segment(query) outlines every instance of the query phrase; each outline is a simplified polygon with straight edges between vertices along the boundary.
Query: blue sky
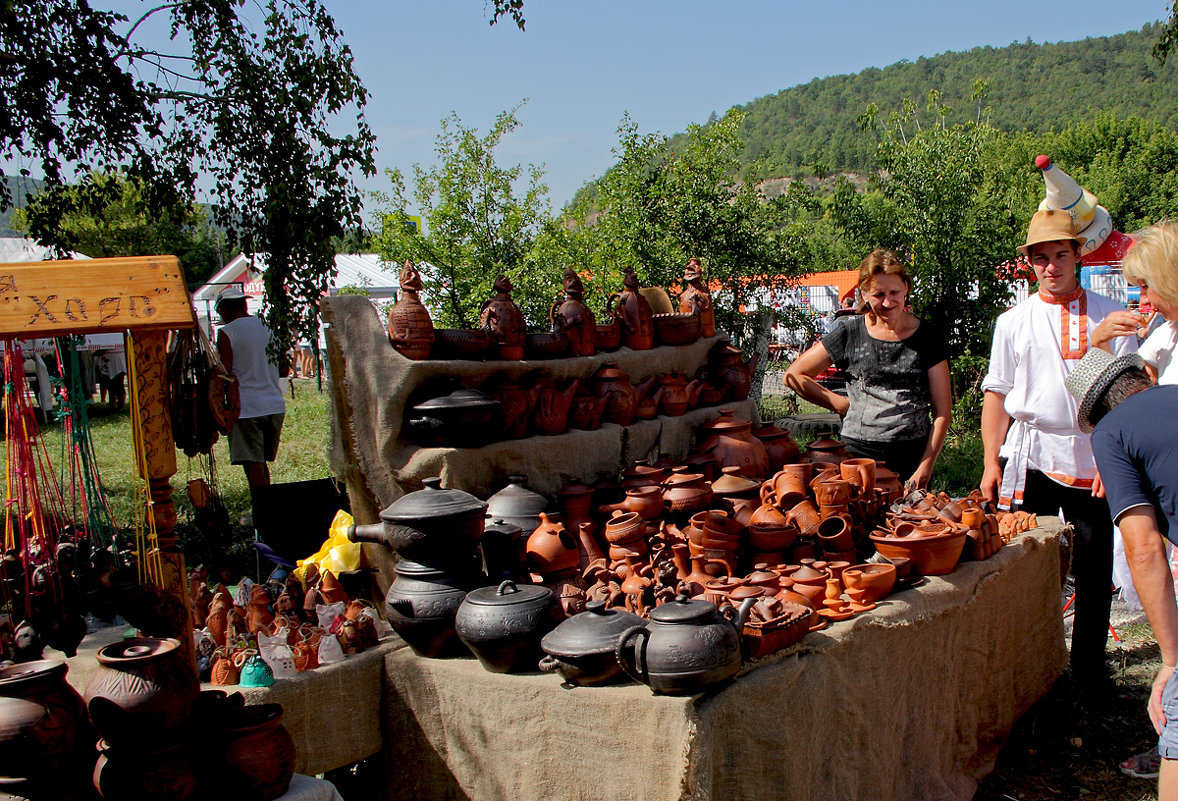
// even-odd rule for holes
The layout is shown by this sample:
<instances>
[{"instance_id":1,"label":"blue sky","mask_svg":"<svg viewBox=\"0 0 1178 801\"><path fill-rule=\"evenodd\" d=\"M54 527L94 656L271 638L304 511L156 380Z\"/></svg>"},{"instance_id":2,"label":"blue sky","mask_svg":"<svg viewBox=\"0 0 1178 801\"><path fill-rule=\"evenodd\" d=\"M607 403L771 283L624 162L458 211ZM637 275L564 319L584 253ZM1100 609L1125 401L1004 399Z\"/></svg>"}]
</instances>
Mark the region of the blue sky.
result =
<instances>
[{"instance_id":1,"label":"blue sky","mask_svg":"<svg viewBox=\"0 0 1178 801\"><path fill-rule=\"evenodd\" d=\"M554 211L566 203L583 183L600 175L611 165L619 121L627 110L643 132L676 133L730 107L820 77L986 45L1001 47L1015 41L1058 42L1123 32L1166 17L1170 0L1040 2L1036 0L844 2L653 0L525 0L526 32L505 21L489 27L490 6L479 0L325 0L355 55L357 71L373 95L366 114L378 138L378 178L363 183L366 189L385 189L384 168L431 163L440 120L454 110L466 125L485 133L499 113L528 99L517 115L523 125L501 143L500 162L544 165ZM115 0L114 5L131 14L148 6L134 0Z\"/></svg>"}]
</instances>

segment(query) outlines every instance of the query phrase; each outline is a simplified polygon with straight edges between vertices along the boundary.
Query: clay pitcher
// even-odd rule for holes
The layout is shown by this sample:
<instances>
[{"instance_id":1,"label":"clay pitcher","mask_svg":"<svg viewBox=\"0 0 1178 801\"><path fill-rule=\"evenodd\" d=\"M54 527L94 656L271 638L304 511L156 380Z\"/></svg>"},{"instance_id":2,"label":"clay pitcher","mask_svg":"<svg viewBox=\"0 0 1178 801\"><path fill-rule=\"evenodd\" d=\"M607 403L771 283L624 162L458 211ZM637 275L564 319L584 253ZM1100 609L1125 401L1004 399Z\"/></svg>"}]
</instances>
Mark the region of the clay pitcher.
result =
<instances>
[{"instance_id":1,"label":"clay pitcher","mask_svg":"<svg viewBox=\"0 0 1178 801\"><path fill-rule=\"evenodd\" d=\"M664 392L661 386L661 376L653 375L638 384L635 388L638 399L635 416L639 419L652 419L658 415L659 406Z\"/></svg>"},{"instance_id":2,"label":"clay pitcher","mask_svg":"<svg viewBox=\"0 0 1178 801\"><path fill-rule=\"evenodd\" d=\"M502 432L505 439L518 439L528 435L533 409L540 390L536 387L526 388L508 378L504 377L497 382L496 388L486 390L488 395L499 401L503 420Z\"/></svg>"},{"instance_id":3,"label":"clay pitcher","mask_svg":"<svg viewBox=\"0 0 1178 801\"><path fill-rule=\"evenodd\" d=\"M593 391L596 396L605 400L605 406L602 418L603 422L614 423L621 426L628 426L633 422L638 404L638 395L625 372L618 368L617 363L605 362L594 374L592 380Z\"/></svg>"},{"instance_id":4,"label":"clay pitcher","mask_svg":"<svg viewBox=\"0 0 1178 801\"><path fill-rule=\"evenodd\" d=\"M728 387L727 399L741 401L747 399L751 385L752 379L760 354L755 352L746 362L740 349L728 343L718 343L708 358L712 366L713 383Z\"/></svg>"},{"instance_id":5,"label":"clay pitcher","mask_svg":"<svg viewBox=\"0 0 1178 801\"><path fill-rule=\"evenodd\" d=\"M688 287L680 294L679 311L683 313L696 313L700 320L700 336L707 338L715 335L715 321L714 310L711 297L704 284L701 264L697 258L691 257L682 278Z\"/></svg>"},{"instance_id":6,"label":"clay pitcher","mask_svg":"<svg viewBox=\"0 0 1178 801\"><path fill-rule=\"evenodd\" d=\"M533 414L533 430L536 435L558 435L567 431L569 413L576 390L579 385L579 378L570 380L564 388L559 388L550 380L543 381L539 386L539 391Z\"/></svg>"},{"instance_id":7,"label":"clay pitcher","mask_svg":"<svg viewBox=\"0 0 1178 801\"><path fill-rule=\"evenodd\" d=\"M563 283L566 298L553 304L548 315L554 331L563 331L569 339L571 356L593 356L597 350L596 341L597 333L595 317L592 312L583 302L583 285L580 278L571 267L566 270Z\"/></svg>"},{"instance_id":8,"label":"clay pitcher","mask_svg":"<svg viewBox=\"0 0 1178 801\"><path fill-rule=\"evenodd\" d=\"M569 428L583 430L595 430L599 428L602 422L606 401L590 393L587 386L583 385L574 396L569 415Z\"/></svg>"},{"instance_id":9,"label":"clay pitcher","mask_svg":"<svg viewBox=\"0 0 1178 801\"><path fill-rule=\"evenodd\" d=\"M660 412L667 416L681 416L698 401L699 394L703 384L699 379L689 382L684 374L679 372L670 372L663 376L661 383L662 395L659 406Z\"/></svg>"},{"instance_id":10,"label":"clay pitcher","mask_svg":"<svg viewBox=\"0 0 1178 801\"><path fill-rule=\"evenodd\" d=\"M390 342L397 351L407 358L415 360L428 359L434 338L434 327L428 311L420 300L419 295L422 285L420 275L411 261L405 260L400 275L400 284L401 296L389 313L387 328Z\"/></svg>"},{"instance_id":11,"label":"clay pitcher","mask_svg":"<svg viewBox=\"0 0 1178 801\"><path fill-rule=\"evenodd\" d=\"M623 345L635 350L645 350L653 347L654 335L653 312L646 298L642 296L640 283L633 269L627 268L623 282L624 288L622 292L611 296L611 300L616 299L615 308L615 316L622 330Z\"/></svg>"},{"instance_id":12,"label":"clay pitcher","mask_svg":"<svg viewBox=\"0 0 1178 801\"><path fill-rule=\"evenodd\" d=\"M504 275L498 275L494 284L496 296L484 302L480 312L480 326L487 331L499 359L518 361L522 359L524 354L524 322L522 312L512 300L510 294L513 288L509 278Z\"/></svg>"}]
</instances>

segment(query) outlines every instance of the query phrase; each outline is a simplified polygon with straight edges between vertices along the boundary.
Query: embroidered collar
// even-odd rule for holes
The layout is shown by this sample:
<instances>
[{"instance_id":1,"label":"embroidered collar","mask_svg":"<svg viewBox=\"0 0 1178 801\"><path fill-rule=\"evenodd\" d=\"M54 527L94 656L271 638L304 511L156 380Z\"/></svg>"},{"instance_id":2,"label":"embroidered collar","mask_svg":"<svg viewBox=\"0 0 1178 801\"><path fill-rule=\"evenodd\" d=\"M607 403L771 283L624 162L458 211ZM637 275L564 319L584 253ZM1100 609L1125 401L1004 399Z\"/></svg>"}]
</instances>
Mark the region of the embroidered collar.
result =
<instances>
[{"instance_id":1,"label":"embroidered collar","mask_svg":"<svg viewBox=\"0 0 1178 801\"><path fill-rule=\"evenodd\" d=\"M1085 290L1082 286L1077 285L1076 289L1065 295L1054 295L1040 288L1037 295L1046 303L1054 305L1065 305L1077 300L1083 295Z\"/></svg>"}]
</instances>

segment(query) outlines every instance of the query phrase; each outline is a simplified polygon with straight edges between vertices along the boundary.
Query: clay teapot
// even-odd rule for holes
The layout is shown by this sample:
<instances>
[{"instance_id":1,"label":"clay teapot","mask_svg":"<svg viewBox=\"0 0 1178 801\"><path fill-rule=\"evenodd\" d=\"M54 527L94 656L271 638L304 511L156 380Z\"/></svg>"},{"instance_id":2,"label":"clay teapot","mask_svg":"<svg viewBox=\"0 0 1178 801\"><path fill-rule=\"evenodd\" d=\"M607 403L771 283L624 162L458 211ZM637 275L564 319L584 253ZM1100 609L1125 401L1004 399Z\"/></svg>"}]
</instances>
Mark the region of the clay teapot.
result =
<instances>
[{"instance_id":1,"label":"clay teapot","mask_svg":"<svg viewBox=\"0 0 1178 801\"><path fill-rule=\"evenodd\" d=\"M499 402L502 419L501 432L506 439L516 439L526 437L529 432L534 405L539 394L539 390L536 386L526 387L504 375L492 381L484 389L485 393Z\"/></svg>"},{"instance_id":2,"label":"clay teapot","mask_svg":"<svg viewBox=\"0 0 1178 801\"><path fill-rule=\"evenodd\" d=\"M668 416L680 416L697 403L704 382L697 379L689 382L684 374L680 372L670 372L663 375L660 384L662 392L659 407L661 414Z\"/></svg>"},{"instance_id":3,"label":"clay teapot","mask_svg":"<svg viewBox=\"0 0 1178 801\"><path fill-rule=\"evenodd\" d=\"M700 324L700 336L707 338L715 335L715 321L714 310L711 297L705 286L700 261L693 256L689 260L684 272L683 279L687 287L680 295L679 304L679 312L693 312L698 315Z\"/></svg>"},{"instance_id":4,"label":"clay teapot","mask_svg":"<svg viewBox=\"0 0 1178 801\"><path fill-rule=\"evenodd\" d=\"M743 401L747 399L751 385L752 379L760 354L755 352L746 362L740 349L728 343L718 343L713 349L709 357L713 384L728 387L727 400Z\"/></svg>"},{"instance_id":5,"label":"clay teapot","mask_svg":"<svg viewBox=\"0 0 1178 801\"><path fill-rule=\"evenodd\" d=\"M591 379L594 394L605 401L602 421L623 426L629 425L633 422L638 402L638 395L631 383L628 375L618 367L616 363L604 362Z\"/></svg>"},{"instance_id":6,"label":"clay teapot","mask_svg":"<svg viewBox=\"0 0 1178 801\"><path fill-rule=\"evenodd\" d=\"M538 394L533 413L533 433L541 435L556 435L564 433L568 427L569 412L577 389L580 383L579 379L570 379L563 388L558 387L552 379L546 377L537 382Z\"/></svg>"},{"instance_id":7,"label":"clay teapot","mask_svg":"<svg viewBox=\"0 0 1178 801\"><path fill-rule=\"evenodd\" d=\"M682 592L675 599L651 610L649 627L634 626L621 635L615 650L617 660L631 677L649 686L656 693L693 694L735 677L741 666L740 631L755 598L744 599L739 610L729 605L720 610L710 602L692 599Z\"/></svg>"},{"instance_id":8,"label":"clay teapot","mask_svg":"<svg viewBox=\"0 0 1178 801\"><path fill-rule=\"evenodd\" d=\"M517 361L523 359L524 323L522 312L511 299L512 283L506 275L499 275L494 282L496 296L484 302L480 311L480 326L489 333L494 350L500 359Z\"/></svg>"},{"instance_id":9,"label":"clay teapot","mask_svg":"<svg viewBox=\"0 0 1178 801\"><path fill-rule=\"evenodd\" d=\"M571 356L594 356L597 349L596 343L597 333L595 317L592 312L583 302L584 287L580 278L570 266L564 275L563 286L566 296L563 301L557 300L550 309L549 318L554 331L562 331L568 336Z\"/></svg>"},{"instance_id":10,"label":"clay teapot","mask_svg":"<svg viewBox=\"0 0 1178 801\"><path fill-rule=\"evenodd\" d=\"M564 525L559 520L559 516L541 512L539 516L541 522L528 538L526 548L526 558L528 569L541 575L552 574L578 567L578 540L566 530Z\"/></svg>"},{"instance_id":11,"label":"clay teapot","mask_svg":"<svg viewBox=\"0 0 1178 801\"><path fill-rule=\"evenodd\" d=\"M661 376L653 375L639 383L635 388L638 397L635 416L639 419L652 419L658 415L659 407L664 393L661 383Z\"/></svg>"},{"instance_id":12,"label":"clay teapot","mask_svg":"<svg viewBox=\"0 0 1178 801\"><path fill-rule=\"evenodd\" d=\"M764 479L769 476L769 463L768 454L763 444L751 435L752 422L735 417L734 409L721 409L717 418L701 427L706 437L700 448L713 454L716 464L722 468L726 466L738 466L742 474L749 478Z\"/></svg>"},{"instance_id":13,"label":"clay teapot","mask_svg":"<svg viewBox=\"0 0 1178 801\"><path fill-rule=\"evenodd\" d=\"M387 327L389 340L395 349L407 358L415 360L428 359L434 338L434 327L428 311L421 302L418 294L422 287L420 274L411 261L405 260L400 275L400 284L401 296L389 313Z\"/></svg>"},{"instance_id":14,"label":"clay teapot","mask_svg":"<svg viewBox=\"0 0 1178 801\"><path fill-rule=\"evenodd\" d=\"M653 312L649 303L640 291L641 287L637 276L632 268L627 268L623 281L624 290L611 296L611 302L616 301L614 312L622 331L623 345L635 350L645 350L653 347L654 335Z\"/></svg>"},{"instance_id":15,"label":"clay teapot","mask_svg":"<svg viewBox=\"0 0 1178 801\"><path fill-rule=\"evenodd\" d=\"M614 296L607 300L605 316L606 322L596 324L595 329L595 340L597 352L614 351L622 345L622 334L620 324L615 315L613 306Z\"/></svg>"},{"instance_id":16,"label":"clay teapot","mask_svg":"<svg viewBox=\"0 0 1178 801\"><path fill-rule=\"evenodd\" d=\"M487 503L459 489L442 489L440 476L423 479L424 489L404 495L379 513L382 523L351 526L347 532L350 541L380 543L399 553L400 557L432 565L461 564L474 550L483 533Z\"/></svg>"}]
</instances>

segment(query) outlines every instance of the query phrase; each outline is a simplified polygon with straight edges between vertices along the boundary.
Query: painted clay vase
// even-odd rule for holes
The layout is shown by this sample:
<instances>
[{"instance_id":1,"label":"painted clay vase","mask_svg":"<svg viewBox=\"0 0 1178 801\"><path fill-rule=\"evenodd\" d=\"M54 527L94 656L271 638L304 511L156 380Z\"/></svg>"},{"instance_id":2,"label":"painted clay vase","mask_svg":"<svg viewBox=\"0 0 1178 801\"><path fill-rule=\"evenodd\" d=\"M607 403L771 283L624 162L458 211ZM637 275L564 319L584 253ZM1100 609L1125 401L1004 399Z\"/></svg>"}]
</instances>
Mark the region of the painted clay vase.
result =
<instances>
[{"instance_id":1,"label":"painted clay vase","mask_svg":"<svg viewBox=\"0 0 1178 801\"><path fill-rule=\"evenodd\" d=\"M579 558L578 540L566 530L558 515L550 516L542 511L539 516L541 523L528 537L526 548L526 563L530 571L543 575L551 574L577 567Z\"/></svg>"},{"instance_id":2,"label":"painted clay vase","mask_svg":"<svg viewBox=\"0 0 1178 801\"><path fill-rule=\"evenodd\" d=\"M689 260L684 272L683 279L687 287L681 294L679 300L679 311L685 313L690 312L699 315L700 333L701 337L709 338L715 335L715 319L712 299L704 283L701 264L697 258L693 257Z\"/></svg>"},{"instance_id":3,"label":"painted clay vase","mask_svg":"<svg viewBox=\"0 0 1178 801\"><path fill-rule=\"evenodd\" d=\"M741 401L747 399L751 386L752 379L760 354L756 353L746 361L741 350L727 342L721 342L715 346L709 356L711 380L715 386L727 386L726 400Z\"/></svg>"},{"instance_id":4,"label":"painted clay vase","mask_svg":"<svg viewBox=\"0 0 1178 801\"><path fill-rule=\"evenodd\" d=\"M774 472L781 470L784 466L796 463L800 457L801 450L788 431L769 424L752 429L752 435L763 443L769 456L770 470Z\"/></svg>"},{"instance_id":5,"label":"painted clay vase","mask_svg":"<svg viewBox=\"0 0 1178 801\"><path fill-rule=\"evenodd\" d=\"M217 742L217 761L222 765L216 780L243 798L271 801L287 793L294 772L296 753L292 737L282 724L283 708L278 704L257 704L243 707L227 715Z\"/></svg>"},{"instance_id":6,"label":"painted clay vase","mask_svg":"<svg viewBox=\"0 0 1178 801\"><path fill-rule=\"evenodd\" d=\"M567 431L569 414L575 394L579 385L579 379L571 379L562 387L558 387L551 379L543 378L538 383L538 394L533 413L533 433L540 435L559 435Z\"/></svg>"},{"instance_id":7,"label":"painted clay vase","mask_svg":"<svg viewBox=\"0 0 1178 801\"><path fill-rule=\"evenodd\" d=\"M635 350L646 350L652 348L654 343L654 334L653 313L649 303L641 293L641 287L637 276L633 269L627 269L623 281L624 290L610 297L615 301L615 316L622 330L623 345Z\"/></svg>"},{"instance_id":8,"label":"painted clay vase","mask_svg":"<svg viewBox=\"0 0 1178 801\"><path fill-rule=\"evenodd\" d=\"M42 787L47 797L72 797L74 787L85 786L95 737L86 715L85 705L81 697L66 680L68 666L64 661L40 660L0 668L0 776L10 780L26 779ZM6 784L0 781L0 793Z\"/></svg>"},{"instance_id":9,"label":"painted clay vase","mask_svg":"<svg viewBox=\"0 0 1178 801\"><path fill-rule=\"evenodd\" d=\"M422 285L420 274L410 260L405 260L399 277L401 296L389 313L387 328L390 342L397 351L407 358L415 360L428 359L435 336L433 323L428 311L420 300L419 295Z\"/></svg>"},{"instance_id":10,"label":"painted clay vase","mask_svg":"<svg viewBox=\"0 0 1178 801\"><path fill-rule=\"evenodd\" d=\"M751 435L752 423L735 416L733 409L721 409L718 417L701 427L705 435L701 448L712 453L715 462L722 468L726 466L737 466L746 477L764 480L770 475L768 454L763 444Z\"/></svg>"},{"instance_id":11,"label":"painted clay vase","mask_svg":"<svg viewBox=\"0 0 1178 801\"><path fill-rule=\"evenodd\" d=\"M499 359L517 361L524 358L524 319L521 311L511 298L512 285L510 279L504 275L499 275L494 282L495 297L485 301L480 312L480 326L489 333L493 349Z\"/></svg>"},{"instance_id":12,"label":"painted clay vase","mask_svg":"<svg viewBox=\"0 0 1178 801\"><path fill-rule=\"evenodd\" d=\"M634 420L639 396L626 373L617 367L617 363L605 362L594 374L591 380L594 394L605 401L602 418L603 422L613 423L623 426L630 425Z\"/></svg>"},{"instance_id":13,"label":"painted clay vase","mask_svg":"<svg viewBox=\"0 0 1178 801\"><path fill-rule=\"evenodd\" d=\"M584 289L581 279L571 267L566 270L563 282L563 286L566 296L564 301L557 301L550 310L550 320L554 330L563 331L569 339L570 356L594 356L597 349L596 341L597 337L596 319L592 312L583 302Z\"/></svg>"},{"instance_id":14,"label":"painted clay vase","mask_svg":"<svg viewBox=\"0 0 1178 801\"><path fill-rule=\"evenodd\" d=\"M660 413L667 416L682 416L689 408L696 406L703 383L698 379L689 382L683 373L674 371L664 374L660 382L662 393L659 408Z\"/></svg>"},{"instance_id":15,"label":"painted clay vase","mask_svg":"<svg viewBox=\"0 0 1178 801\"><path fill-rule=\"evenodd\" d=\"M132 638L103 647L96 656L100 666L89 682L84 696L91 719L103 738L113 746L157 748L186 736L199 689L196 675L182 662L178 641L174 639Z\"/></svg>"}]
</instances>

